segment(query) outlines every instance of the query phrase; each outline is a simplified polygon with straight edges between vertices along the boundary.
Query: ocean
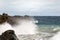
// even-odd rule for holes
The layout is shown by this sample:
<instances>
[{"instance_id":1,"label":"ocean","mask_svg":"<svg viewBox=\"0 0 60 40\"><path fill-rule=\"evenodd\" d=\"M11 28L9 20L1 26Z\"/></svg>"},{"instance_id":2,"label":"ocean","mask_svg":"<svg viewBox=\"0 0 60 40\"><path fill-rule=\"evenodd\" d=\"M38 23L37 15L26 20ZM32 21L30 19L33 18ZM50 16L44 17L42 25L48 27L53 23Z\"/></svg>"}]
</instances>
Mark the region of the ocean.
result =
<instances>
[{"instance_id":1,"label":"ocean","mask_svg":"<svg viewBox=\"0 0 60 40\"><path fill-rule=\"evenodd\" d=\"M59 36L60 37L60 33L59 32L60 32L60 16L34 16L35 20L37 20L37 22L35 24L37 25L38 28L37 28L38 34L41 34L41 35L47 35L48 37L51 37L49 39L48 38L47 39L44 39L44 38L40 40L60 40ZM48 36L49 35L49 36Z\"/></svg>"},{"instance_id":2,"label":"ocean","mask_svg":"<svg viewBox=\"0 0 60 40\"><path fill-rule=\"evenodd\" d=\"M46 25L60 25L60 16L34 16L34 18L39 22L36 24L41 25L39 24Z\"/></svg>"},{"instance_id":3,"label":"ocean","mask_svg":"<svg viewBox=\"0 0 60 40\"><path fill-rule=\"evenodd\" d=\"M56 27L56 30L60 30L59 27L60 29L60 16L34 16L35 20L39 21L35 24L38 26L38 30L40 31L51 32L53 31L54 28L54 31Z\"/></svg>"}]
</instances>

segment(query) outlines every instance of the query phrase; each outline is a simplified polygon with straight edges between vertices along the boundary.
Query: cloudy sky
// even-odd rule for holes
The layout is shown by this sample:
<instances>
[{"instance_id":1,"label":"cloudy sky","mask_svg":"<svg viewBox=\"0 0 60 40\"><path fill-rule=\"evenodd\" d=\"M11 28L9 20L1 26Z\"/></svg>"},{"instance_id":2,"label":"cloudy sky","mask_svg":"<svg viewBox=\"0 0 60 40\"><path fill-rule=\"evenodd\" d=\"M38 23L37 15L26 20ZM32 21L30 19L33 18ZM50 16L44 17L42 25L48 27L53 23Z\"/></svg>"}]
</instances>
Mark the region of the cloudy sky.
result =
<instances>
[{"instance_id":1,"label":"cloudy sky","mask_svg":"<svg viewBox=\"0 0 60 40\"><path fill-rule=\"evenodd\" d=\"M60 0L0 0L0 14L2 14L4 12L9 14L10 15L30 15L35 16L33 15L38 16L60 16Z\"/></svg>"}]
</instances>

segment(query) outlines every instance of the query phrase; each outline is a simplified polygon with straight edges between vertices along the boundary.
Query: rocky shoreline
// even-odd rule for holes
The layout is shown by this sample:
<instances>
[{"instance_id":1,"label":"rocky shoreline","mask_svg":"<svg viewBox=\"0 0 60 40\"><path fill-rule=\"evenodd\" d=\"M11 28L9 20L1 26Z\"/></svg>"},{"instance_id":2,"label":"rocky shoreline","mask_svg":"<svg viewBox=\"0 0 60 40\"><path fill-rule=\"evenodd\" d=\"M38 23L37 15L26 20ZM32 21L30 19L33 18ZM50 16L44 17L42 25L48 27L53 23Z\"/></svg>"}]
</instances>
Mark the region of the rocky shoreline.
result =
<instances>
[{"instance_id":1,"label":"rocky shoreline","mask_svg":"<svg viewBox=\"0 0 60 40\"><path fill-rule=\"evenodd\" d=\"M7 15L9 14L4 13L1 15L0 13L0 24L1 24L7 21L9 24L14 25L18 24L17 21L24 20L33 20L33 18L32 17L27 15L23 16L16 15L12 16Z\"/></svg>"}]
</instances>

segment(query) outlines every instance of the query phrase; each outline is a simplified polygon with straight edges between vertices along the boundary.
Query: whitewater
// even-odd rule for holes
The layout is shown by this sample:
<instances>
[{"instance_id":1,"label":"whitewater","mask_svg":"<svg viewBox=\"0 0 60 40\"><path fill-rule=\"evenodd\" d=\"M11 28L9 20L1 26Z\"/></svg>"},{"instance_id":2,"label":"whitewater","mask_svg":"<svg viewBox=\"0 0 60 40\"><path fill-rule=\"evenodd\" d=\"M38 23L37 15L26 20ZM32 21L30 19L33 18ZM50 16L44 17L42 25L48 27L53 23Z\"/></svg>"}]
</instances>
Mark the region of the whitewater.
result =
<instances>
[{"instance_id":1,"label":"whitewater","mask_svg":"<svg viewBox=\"0 0 60 40\"><path fill-rule=\"evenodd\" d=\"M2 24L0 24L0 35L7 30L14 30L16 35L18 36L19 40L60 40L60 31L58 29L60 28L54 28L53 31L58 31L54 34L45 32L42 32L38 33L37 30L37 26L34 21L29 21L31 20L27 21L29 20L25 20L17 22L20 24L17 25L13 25L15 26L10 25L8 22L6 22Z\"/></svg>"}]
</instances>

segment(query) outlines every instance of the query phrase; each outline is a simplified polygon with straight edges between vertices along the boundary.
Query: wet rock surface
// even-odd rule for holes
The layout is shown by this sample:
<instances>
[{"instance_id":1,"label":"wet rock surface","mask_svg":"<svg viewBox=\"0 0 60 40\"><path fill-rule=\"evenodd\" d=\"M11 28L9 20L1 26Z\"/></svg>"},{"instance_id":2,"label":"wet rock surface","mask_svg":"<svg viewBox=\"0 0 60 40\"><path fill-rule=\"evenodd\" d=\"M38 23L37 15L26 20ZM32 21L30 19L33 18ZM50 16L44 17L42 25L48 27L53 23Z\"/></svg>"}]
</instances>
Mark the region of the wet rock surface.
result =
<instances>
[{"instance_id":1,"label":"wet rock surface","mask_svg":"<svg viewBox=\"0 0 60 40\"><path fill-rule=\"evenodd\" d=\"M2 34L1 36L0 34L0 40L18 40L18 39L13 30L8 30L3 33Z\"/></svg>"}]
</instances>

